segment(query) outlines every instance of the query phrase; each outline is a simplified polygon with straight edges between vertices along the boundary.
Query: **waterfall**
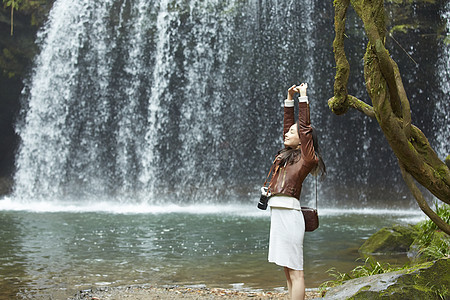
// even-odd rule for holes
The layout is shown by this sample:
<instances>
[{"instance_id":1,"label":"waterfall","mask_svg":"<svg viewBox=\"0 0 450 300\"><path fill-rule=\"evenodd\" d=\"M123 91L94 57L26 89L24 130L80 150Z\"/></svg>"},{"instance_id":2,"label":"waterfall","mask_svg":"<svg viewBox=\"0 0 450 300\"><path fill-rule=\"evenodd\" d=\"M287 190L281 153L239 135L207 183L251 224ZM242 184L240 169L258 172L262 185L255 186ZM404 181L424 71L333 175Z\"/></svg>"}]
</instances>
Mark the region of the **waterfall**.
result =
<instances>
[{"instance_id":1,"label":"waterfall","mask_svg":"<svg viewBox=\"0 0 450 300\"><path fill-rule=\"evenodd\" d=\"M276 151L281 147L282 105L288 86L308 81L312 122L321 135L321 142L329 172L329 181L320 185L319 194L326 203L335 205L353 199L362 203L371 197L369 190L378 195L382 191L393 191L394 197L405 197L396 184L402 179L395 168L384 170L373 168L382 162L395 164L395 159L375 123L355 111L345 117L331 115L326 102L332 93L333 75L332 30L333 22L332 3L310 0L295 1L183 0L57 0L38 36L40 51L23 92L23 109L16 128L22 142L17 154L14 197L22 201L43 200L53 201L106 199L119 203L160 203L254 201ZM305 202L313 200L313 181L309 178L303 186ZM363 79L349 87L353 94L365 99ZM363 41L350 45L363 52L365 43L360 32L355 37ZM361 64L360 57L354 57L354 64Z\"/></svg>"},{"instance_id":2,"label":"waterfall","mask_svg":"<svg viewBox=\"0 0 450 300\"><path fill-rule=\"evenodd\" d=\"M443 161L450 153L450 145L449 141L450 133L450 118L449 114L450 110L450 104L449 100L450 90L450 48L448 44L449 43L450 27L450 4L448 1L445 5L441 14L441 18L445 24L446 34L445 32L446 39L442 43L441 47L442 51L439 56L437 72L437 76L440 87L441 94L439 95L440 99L435 99L436 103L436 107L434 117L434 124L439 125L435 127L436 133L436 139L435 148L439 156ZM439 101L441 99L446 99L443 101Z\"/></svg>"}]
</instances>

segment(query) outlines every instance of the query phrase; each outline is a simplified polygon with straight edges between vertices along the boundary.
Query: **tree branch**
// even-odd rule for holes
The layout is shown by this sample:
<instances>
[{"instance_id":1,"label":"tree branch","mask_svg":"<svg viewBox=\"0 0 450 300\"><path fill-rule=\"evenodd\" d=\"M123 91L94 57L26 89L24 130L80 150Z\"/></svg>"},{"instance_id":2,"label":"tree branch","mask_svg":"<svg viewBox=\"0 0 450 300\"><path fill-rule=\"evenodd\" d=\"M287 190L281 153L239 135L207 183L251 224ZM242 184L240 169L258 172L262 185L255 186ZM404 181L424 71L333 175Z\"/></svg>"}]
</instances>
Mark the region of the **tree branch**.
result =
<instances>
[{"instance_id":1,"label":"tree branch","mask_svg":"<svg viewBox=\"0 0 450 300\"><path fill-rule=\"evenodd\" d=\"M377 25L377 21L372 18L376 15L368 6L363 9L364 3L358 2L359 7L355 9L363 20L366 32L369 38L369 43L365 57L365 73L367 86L373 105L376 117L393 151L406 170L421 184L441 200L447 203L450 201L449 169L436 155L425 136L415 127L411 125L409 102L402 84L397 64L391 58L382 41ZM402 117L395 113L396 108L393 99L393 95L402 102ZM382 2L377 0L377 9L382 9ZM384 28L380 22L381 30L382 33ZM352 4L353 4L357 0L352 0Z\"/></svg>"},{"instance_id":2,"label":"tree branch","mask_svg":"<svg viewBox=\"0 0 450 300\"><path fill-rule=\"evenodd\" d=\"M349 0L335 0L335 39L333 43L336 65L336 73L334 87L334 97L328 100L329 107L336 114L344 114L350 106L372 118L376 118L381 128L397 158L404 179L423 212L446 233L450 235L450 225L446 223L429 207L420 191L416 185L414 179L426 188L434 195L442 201L450 204L450 171L448 166L450 162L450 155L444 164L438 157L430 145L424 134L416 127L411 124L410 105L401 78L398 66L390 56L384 44L386 32L384 4L383 0L351 0L352 5L364 24L364 28L369 40L364 60L364 73L367 90L372 101L373 107L355 97L348 95L347 87L350 68L345 53L344 45L345 31L345 17L349 4Z\"/></svg>"},{"instance_id":3,"label":"tree branch","mask_svg":"<svg viewBox=\"0 0 450 300\"><path fill-rule=\"evenodd\" d=\"M379 123L393 151L406 170L410 174L422 185L426 188L434 195L442 201L450 204L450 186L448 182L450 179L449 169L437 156L429 144L428 140L423 135L416 127L412 127L412 139L408 141L402 131L402 120L391 113L390 117L386 118Z\"/></svg>"},{"instance_id":4,"label":"tree branch","mask_svg":"<svg viewBox=\"0 0 450 300\"><path fill-rule=\"evenodd\" d=\"M428 165L439 174L439 176L443 183L448 187L450 187L450 170L445 162L440 159L436 153L431 147L428 140L421 130L412 124L412 135L411 142L414 148ZM450 205L450 197L446 198L442 200Z\"/></svg>"},{"instance_id":5,"label":"tree branch","mask_svg":"<svg viewBox=\"0 0 450 300\"><path fill-rule=\"evenodd\" d=\"M333 48L335 56L336 68L336 73L334 85L334 101L329 102L330 109L337 115L343 114L347 111L349 106L347 97L348 93L347 86L349 76L350 68L345 52L344 46L345 32L345 22L347 9L349 5L349 0L337 0L334 2L335 14L335 38L333 42Z\"/></svg>"},{"instance_id":6,"label":"tree branch","mask_svg":"<svg viewBox=\"0 0 450 300\"><path fill-rule=\"evenodd\" d=\"M369 105L363 101L351 95L347 95L348 105L348 106L357 110L363 113L367 116L372 118L376 118L375 113L373 107ZM333 97L328 100L328 104L331 110L332 109L333 111L333 107L335 106L335 101L337 101L335 97Z\"/></svg>"},{"instance_id":7,"label":"tree branch","mask_svg":"<svg viewBox=\"0 0 450 300\"><path fill-rule=\"evenodd\" d=\"M385 37L384 34L384 11L383 0L378 0L378 4L373 4L374 9L368 9L367 5L364 5L366 1L352 1L352 4L362 21L363 21L366 33L373 50L379 61L379 66L389 88L391 103L393 111L397 116L402 118L403 128L404 133L408 140L410 138L411 122L410 105L403 85L398 67L394 60L390 56L388 51L384 46ZM401 116L398 112L398 106L396 104L399 100L401 104ZM377 22L382 22L382 24L377 24ZM378 20L377 18L382 19L382 21ZM379 35L381 31L383 35Z\"/></svg>"},{"instance_id":8,"label":"tree branch","mask_svg":"<svg viewBox=\"0 0 450 300\"><path fill-rule=\"evenodd\" d=\"M424 198L422 194L414 182L413 177L408 173L400 161L399 166L403 177L406 183L411 191L417 202L422 211L437 225L439 229L440 229L447 234L450 235L450 225L444 221L431 209Z\"/></svg>"}]
</instances>

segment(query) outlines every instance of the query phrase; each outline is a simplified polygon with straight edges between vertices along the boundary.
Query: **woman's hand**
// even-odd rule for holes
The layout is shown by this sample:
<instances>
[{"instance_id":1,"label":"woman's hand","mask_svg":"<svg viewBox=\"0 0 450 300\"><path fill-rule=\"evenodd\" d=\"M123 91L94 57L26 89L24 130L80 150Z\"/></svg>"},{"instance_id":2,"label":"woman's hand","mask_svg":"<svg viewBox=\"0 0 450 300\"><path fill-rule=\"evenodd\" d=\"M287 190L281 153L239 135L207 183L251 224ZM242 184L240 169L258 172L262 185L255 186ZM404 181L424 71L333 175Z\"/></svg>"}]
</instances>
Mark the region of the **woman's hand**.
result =
<instances>
[{"instance_id":1,"label":"woman's hand","mask_svg":"<svg viewBox=\"0 0 450 300\"><path fill-rule=\"evenodd\" d=\"M296 91L299 92L301 97L308 95L306 93L306 92L308 85L307 83L301 83L301 85L296 87Z\"/></svg>"},{"instance_id":2,"label":"woman's hand","mask_svg":"<svg viewBox=\"0 0 450 300\"><path fill-rule=\"evenodd\" d=\"M291 86L288 90L288 93L287 100L293 100L293 96L294 96L297 91L298 93L297 88L299 88L295 85Z\"/></svg>"}]
</instances>

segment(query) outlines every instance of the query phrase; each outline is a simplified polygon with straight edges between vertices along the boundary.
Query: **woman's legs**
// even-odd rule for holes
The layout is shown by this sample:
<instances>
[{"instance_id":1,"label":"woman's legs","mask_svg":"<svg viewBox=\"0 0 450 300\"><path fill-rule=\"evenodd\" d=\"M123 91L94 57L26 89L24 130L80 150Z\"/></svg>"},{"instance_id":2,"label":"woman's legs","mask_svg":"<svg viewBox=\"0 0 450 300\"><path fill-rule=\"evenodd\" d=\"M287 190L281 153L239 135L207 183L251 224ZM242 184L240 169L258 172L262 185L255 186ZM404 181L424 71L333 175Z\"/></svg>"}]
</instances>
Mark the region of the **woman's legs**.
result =
<instances>
[{"instance_id":1,"label":"woman's legs","mask_svg":"<svg viewBox=\"0 0 450 300\"><path fill-rule=\"evenodd\" d=\"M303 270L295 270L285 267L284 268L285 274L286 276L290 299L293 300L304 300L305 296L305 291L304 274Z\"/></svg>"},{"instance_id":2,"label":"woman's legs","mask_svg":"<svg viewBox=\"0 0 450 300\"><path fill-rule=\"evenodd\" d=\"M288 290L289 294L289 298L293 299L292 298L292 285L290 277L289 272L290 269L286 267L284 267L285 276L286 276Z\"/></svg>"}]
</instances>

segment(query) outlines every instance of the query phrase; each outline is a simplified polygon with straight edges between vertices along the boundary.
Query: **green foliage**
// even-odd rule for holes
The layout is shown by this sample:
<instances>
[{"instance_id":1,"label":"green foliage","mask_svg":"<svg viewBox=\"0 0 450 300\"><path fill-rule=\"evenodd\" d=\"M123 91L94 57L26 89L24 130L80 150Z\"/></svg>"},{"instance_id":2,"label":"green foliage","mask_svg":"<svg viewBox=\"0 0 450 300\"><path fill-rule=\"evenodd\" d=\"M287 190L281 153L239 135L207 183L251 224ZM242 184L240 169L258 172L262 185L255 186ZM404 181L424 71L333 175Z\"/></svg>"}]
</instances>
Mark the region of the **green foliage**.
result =
<instances>
[{"instance_id":1,"label":"green foliage","mask_svg":"<svg viewBox=\"0 0 450 300\"><path fill-rule=\"evenodd\" d=\"M46 6L54 1L52 0L3 0L3 4L5 8L9 8L13 9L17 11L30 12L43 12L47 10Z\"/></svg>"},{"instance_id":2,"label":"green foliage","mask_svg":"<svg viewBox=\"0 0 450 300\"><path fill-rule=\"evenodd\" d=\"M53 2L53 0L3 0L3 4L4 8L11 8L11 35L13 35L14 17L14 10L31 15L31 24L36 27L41 21L42 16L47 10L48 4Z\"/></svg>"},{"instance_id":3,"label":"green foliage","mask_svg":"<svg viewBox=\"0 0 450 300\"><path fill-rule=\"evenodd\" d=\"M449 288L443 285L441 286L437 286L439 287L434 286L431 288L436 294L439 298L443 300L448 299L449 294L450 296L450 292Z\"/></svg>"},{"instance_id":4,"label":"green foliage","mask_svg":"<svg viewBox=\"0 0 450 300\"><path fill-rule=\"evenodd\" d=\"M22 77L28 68L30 63L37 51L37 45L35 44L36 32L46 19L54 0L24 0L14 1L14 9L12 9L13 3L8 0L3 0L2 15L3 23L7 22L8 14L10 10L14 13L14 21L11 15L11 32L14 26L14 35L21 35L18 37L8 37L9 32L2 32L0 40L0 74L6 78L13 78L17 79ZM20 15L20 22L15 21L16 15Z\"/></svg>"},{"instance_id":5,"label":"green foliage","mask_svg":"<svg viewBox=\"0 0 450 300\"><path fill-rule=\"evenodd\" d=\"M418 236L410 246L416 248L417 253L415 263L419 263L425 261L432 261L440 259L444 257L450 257L450 236L439 230L435 223L428 219L419 223L415 227ZM347 280L390 272L407 269L411 267L409 263L401 267L394 267L387 263L380 263L371 257L364 259L364 264L356 267L348 273L342 273L333 267L326 272L335 279L323 283L318 287L323 294L329 288L341 285ZM435 212L446 222L450 223L450 205L445 204L439 206L437 202ZM440 289L435 291L439 295L449 295L448 289ZM358 260L362 260L360 257Z\"/></svg>"},{"instance_id":6,"label":"green foliage","mask_svg":"<svg viewBox=\"0 0 450 300\"><path fill-rule=\"evenodd\" d=\"M430 242L431 241L431 237L435 232L438 228L436 224L429 219L426 220L421 222L416 225L417 228L421 233L418 238L420 240L424 243L426 244ZM435 203L435 211L436 213L444 222L449 223L450 221L450 205L444 204L439 206L438 203Z\"/></svg>"},{"instance_id":7,"label":"green foliage","mask_svg":"<svg viewBox=\"0 0 450 300\"><path fill-rule=\"evenodd\" d=\"M383 263L383 264L377 261L373 258L369 257L365 259L364 265L360 266L358 266L351 271L352 275L356 278L367 276L375 275L390 272L397 270L402 268L396 268L392 267L389 263Z\"/></svg>"},{"instance_id":8,"label":"green foliage","mask_svg":"<svg viewBox=\"0 0 450 300\"><path fill-rule=\"evenodd\" d=\"M19 8L19 6L22 1L23 0L3 0L3 3L5 7L10 7L12 9L18 10Z\"/></svg>"},{"instance_id":9,"label":"green foliage","mask_svg":"<svg viewBox=\"0 0 450 300\"><path fill-rule=\"evenodd\" d=\"M8 49L6 48L5 47L0 55L0 65L1 69L3 69L4 76L5 74L8 78L12 78L16 75L12 70L13 68L9 65L14 65L16 64L16 60L14 54Z\"/></svg>"},{"instance_id":10,"label":"green foliage","mask_svg":"<svg viewBox=\"0 0 450 300\"><path fill-rule=\"evenodd\" d=\"M348 273L341 273L334 267L326 271L331 276L335 278L335 280L326 281L319 286L320 291L323 292L328 288L340 285L345 281L352 279L368 276L386 273L402 269L409 267L408 265L398 268L392 266L388 263L381 263L372 258L373 257L368 257L364 260L364 264L356 267ZM360 257L358 260L362 260Z\"/></svg>"},{"instance_id":11,"label":"green foliage","mask_svg":"<svg viewBox=\"0 0 450 300\"><path fill-rule=\"evenodd\" d=\"M413 244L418 250L417 253L416 258L421 258L419 259L428 261L450 256L450 237L446 234L438 230L437 225L429 219L417 224L416 227L419 232L419 234ZM446 223L450 223L450 205L444 204L439 206L436 202L435 207L436 214Z\"/></svg>"}]
</instances>

